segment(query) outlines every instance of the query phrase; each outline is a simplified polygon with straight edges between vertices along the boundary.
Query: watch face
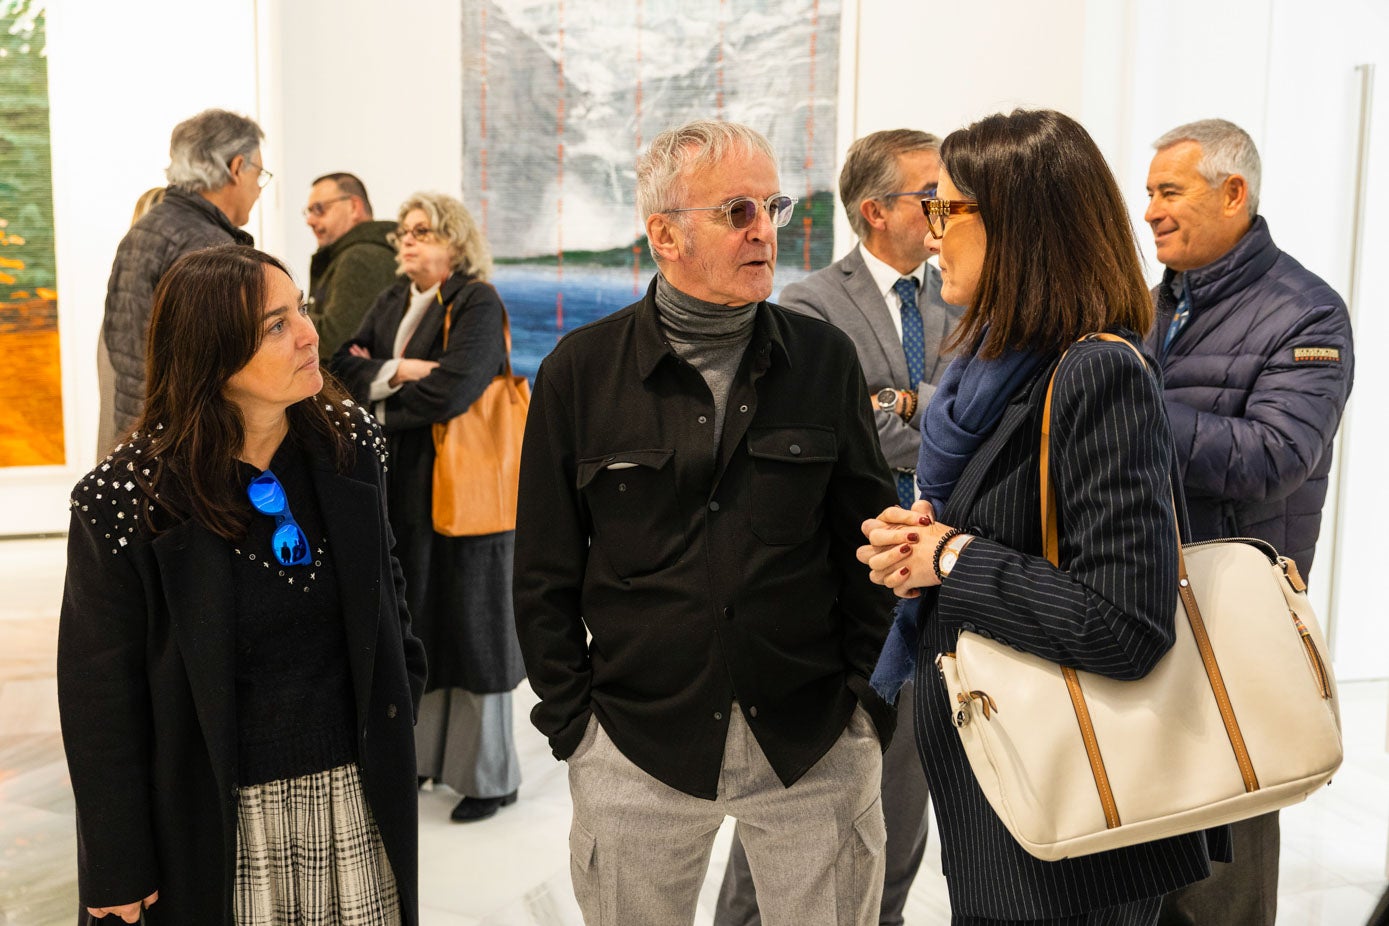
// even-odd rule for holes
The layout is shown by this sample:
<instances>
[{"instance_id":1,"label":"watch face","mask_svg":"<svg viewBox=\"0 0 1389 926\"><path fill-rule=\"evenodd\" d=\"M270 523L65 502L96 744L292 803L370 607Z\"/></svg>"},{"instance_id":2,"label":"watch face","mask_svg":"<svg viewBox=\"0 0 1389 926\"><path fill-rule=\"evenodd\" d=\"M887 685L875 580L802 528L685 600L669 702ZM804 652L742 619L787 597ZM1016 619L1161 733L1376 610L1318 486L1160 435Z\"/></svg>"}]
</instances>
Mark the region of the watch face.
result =
<instances>
[{"instance_id":1,"label":"watch face","mask_svg":"<svg viewBox=\"0 0 1389 926\"><path fill-rule=\"evenodd\" d=\"M880 409L885 410L891 410L895 409L898 399L898 391L891 387L885 387L878 392L876 398L877 403Z\"/></svg>"},{"instance_id":2,"label":"watch face","mask_svg":"<svg viewBox=\"0 0 1389 926\"><path fill-rule=\"evenodd\" d=\"M954 551L948 550L943 552L940 561L940 570L943 575L948 575L953 569L959 555Z\"/></svg>"}]
</instances>

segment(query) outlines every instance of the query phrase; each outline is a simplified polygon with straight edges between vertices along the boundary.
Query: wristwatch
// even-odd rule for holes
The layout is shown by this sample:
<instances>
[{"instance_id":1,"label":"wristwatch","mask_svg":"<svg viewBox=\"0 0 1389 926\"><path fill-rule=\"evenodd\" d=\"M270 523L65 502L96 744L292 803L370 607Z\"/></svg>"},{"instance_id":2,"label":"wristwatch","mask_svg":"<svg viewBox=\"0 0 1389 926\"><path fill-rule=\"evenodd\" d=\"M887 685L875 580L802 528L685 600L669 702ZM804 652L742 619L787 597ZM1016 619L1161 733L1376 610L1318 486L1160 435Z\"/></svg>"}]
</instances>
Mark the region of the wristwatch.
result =
<instances>
[{"instance_id":1,"label":"wristwatch","mask_svg":"<svg viewBox=\"0 0 1389 926\"><path fill-rule=\"evenodd\" d=\"M896 411L897 406L900 394L898 390L892 387L885 387L876 393L876 402L879 409L885 411Z\"/></svg>"},{"instance_id":2,"label":"wristwatch","mask_svg":"<svg viewBox=\"0 0 1389 926\"><path fill-rule=\"evenodd\" d=\"M965 546L974 539L973 535L961 533L952 538L941 553L939 560L939 573L941 577L948 576L952 570Z\"/></svg>"}]
</instances>

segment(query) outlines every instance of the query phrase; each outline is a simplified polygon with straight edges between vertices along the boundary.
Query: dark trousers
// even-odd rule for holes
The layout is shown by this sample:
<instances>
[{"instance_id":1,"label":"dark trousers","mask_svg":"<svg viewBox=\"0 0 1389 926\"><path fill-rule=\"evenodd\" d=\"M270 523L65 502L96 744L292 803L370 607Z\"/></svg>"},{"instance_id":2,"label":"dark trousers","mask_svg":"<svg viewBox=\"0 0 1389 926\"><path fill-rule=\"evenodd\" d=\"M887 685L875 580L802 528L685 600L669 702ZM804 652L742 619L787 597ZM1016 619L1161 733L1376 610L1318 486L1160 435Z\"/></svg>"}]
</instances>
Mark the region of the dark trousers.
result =
<instances>
[{"instance_id":1,"label":"dark trousers","mask_svg":"<svg viewBox=\"0 0 1389 926\"><path fill-rule=\"evenodd\" d=\"M914 691L910 681L901 690L898 702L898 725L890 747L882 758L882 803L887 835L884 884L879 919L880 926L902 926L904 905L924 854L928 828L928 788L918 753L914 725ZM714 926L761 926L755 888L745 851L736 830L714 917Z\"/></svg>"},{"instance_id":2,"label":"dark trousers","mask_svg":"<svg viewBox=\"0 0 1389 926\"><path fill-rule=\"evenodd\" d=\"M1211 877L1177 890L1164 898L1158 926L1223 926L1228 923L1243 926L1274 926L1276 916L1280 839L1277 811L1233 824L1233 863L1213 862Z\"/></svg>"}]
</instances>

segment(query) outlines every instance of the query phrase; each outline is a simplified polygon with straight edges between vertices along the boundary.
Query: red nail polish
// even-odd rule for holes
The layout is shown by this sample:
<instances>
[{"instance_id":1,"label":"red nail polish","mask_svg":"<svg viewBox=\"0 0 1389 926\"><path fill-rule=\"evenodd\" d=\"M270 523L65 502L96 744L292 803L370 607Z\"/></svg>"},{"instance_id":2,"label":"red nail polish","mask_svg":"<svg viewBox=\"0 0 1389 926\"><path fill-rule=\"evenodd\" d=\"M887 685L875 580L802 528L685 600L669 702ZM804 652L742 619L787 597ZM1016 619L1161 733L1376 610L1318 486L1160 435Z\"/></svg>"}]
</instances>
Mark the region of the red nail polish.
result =
<instances>
[{"instance_id":1,"label":"red nail polish","mask_svg":"<svg viewBox=\"0 0 1389 926\"><path fill-rule=\"evenodd\" d=\"M904 576L909 575L910 569L905 567L900 570L900 574Z\"/></svg>"},{"instance_id":2,"label":"red nail polish","mask_svg":"<svg viewBox=\"0 0 1389 926\"><path fill-rule=\"evenodd\" d=\"M907 535L907 541L914 543L919 542L920 538L919 534L912 532Z\"/></svg>"},{"instance_id":3,"label":"red nail polish","mask_svg":"<svg viewBox=\"0 0 1389 926\"><path fill-rule=\"evenodd\" d=\"M931 518L927 516L923 516L919 518L919 523L923 526L928 526L933 523Z\"/></svg>"},{"instance_id":4,"label":"red nail polish","mask_svg":"<svg viewBox=\"0 0 1389 926\"><path fill-rule=\"evenodd\" d=\"M912 548L909 544L905 544L900 547L899 553L900 552L904 554L910 553Z\"/></svg>"}]
</instances>

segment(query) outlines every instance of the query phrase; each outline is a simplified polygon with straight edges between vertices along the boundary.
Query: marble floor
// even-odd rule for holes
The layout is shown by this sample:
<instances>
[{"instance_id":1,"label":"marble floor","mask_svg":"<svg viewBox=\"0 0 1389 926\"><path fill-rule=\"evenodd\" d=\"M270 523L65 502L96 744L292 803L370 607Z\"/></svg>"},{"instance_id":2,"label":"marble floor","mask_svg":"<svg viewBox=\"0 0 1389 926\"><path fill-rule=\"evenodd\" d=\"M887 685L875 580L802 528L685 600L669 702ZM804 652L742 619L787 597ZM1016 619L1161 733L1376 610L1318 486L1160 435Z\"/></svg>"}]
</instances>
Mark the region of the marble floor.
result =
<instances>
[{"instance_id":1,"label":"marble floor","mask_svg":"<svg viewBox=\"0 0 1389 926\"><path fill-rule=\"evenodd\" d=\"M54 669L57 617L64 566L62 540L0 540L0 926L69 926L76 903L72 801L59 736ZM568 880L567 839L570 811L564 767L552 759L543 740L524 720L535 696L524 685L517 695L517 732L524 777L520 801L490 820L461 827L446 819L457 797L443 787L422 794L420 818L422 926L571 926L581 923ZM1386 837L1389 833L1389 755L1384 752L1389 681L1346 683L1341 689L1347 761L1331 786L1304 803L1284 811L1278 926L1361 926L1386 885ZM908 901L906 920L914 926L949 923L948 904L933 833L925 863ZM730 836L727 824L719 837L695 922L708 926Z\"/></svg>"}]
</instances>

